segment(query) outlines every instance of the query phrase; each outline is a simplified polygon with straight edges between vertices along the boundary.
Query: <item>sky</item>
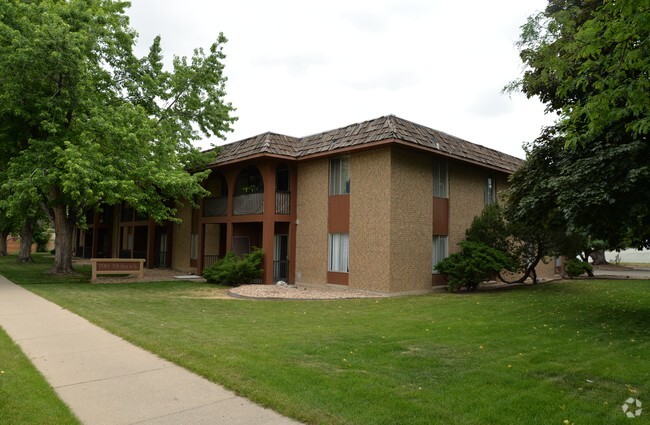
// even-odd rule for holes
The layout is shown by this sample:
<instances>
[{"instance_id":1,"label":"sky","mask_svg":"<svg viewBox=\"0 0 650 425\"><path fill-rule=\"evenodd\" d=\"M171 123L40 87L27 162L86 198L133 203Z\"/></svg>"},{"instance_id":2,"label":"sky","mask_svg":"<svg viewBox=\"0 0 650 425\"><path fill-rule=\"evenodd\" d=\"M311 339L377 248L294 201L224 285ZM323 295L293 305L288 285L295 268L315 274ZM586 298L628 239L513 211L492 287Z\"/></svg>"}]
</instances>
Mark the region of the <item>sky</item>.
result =
<instances>
[{"instance_id":1,"label":"sky","mask_svg":"<svg viewBox=\"0 0 650 425\"><path fill-rule=\"evenodd\" d=\"M160 34L165 60L170 63L173 56L191 56L195 47L209 48L221 31L228 39L225 49L226 100L236 108L237 119L224 141L213 137L196 144L202 148L240 140L269 131L296 137L302 137L391 114L521 158L525 155L521 144L535 140L543 126L551 124L555 117L544 113L544 107L536 98L528 99L522 94L501 94L502 87L522 75L523 69L516 46L521 26L528 16L546 7L546 0L402 0L330 0L326 1L254 0L132 0L132 6L127 12L139 36L136 54L144 56L154 37Z\"/></svg>"}]
</instances>

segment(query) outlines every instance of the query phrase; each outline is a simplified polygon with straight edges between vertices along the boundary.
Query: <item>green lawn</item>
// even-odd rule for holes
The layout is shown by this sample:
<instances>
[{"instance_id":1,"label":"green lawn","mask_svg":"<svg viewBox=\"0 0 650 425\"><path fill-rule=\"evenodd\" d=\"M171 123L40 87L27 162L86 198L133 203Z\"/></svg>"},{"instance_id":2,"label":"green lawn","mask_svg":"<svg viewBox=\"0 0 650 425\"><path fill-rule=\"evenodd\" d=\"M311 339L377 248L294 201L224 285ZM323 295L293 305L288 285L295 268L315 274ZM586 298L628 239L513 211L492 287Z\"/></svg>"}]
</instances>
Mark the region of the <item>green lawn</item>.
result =
<instances>
[{"instance_id":1,"label":"green lawn","mask_svg":"<svg viewBox=\"0 0 650 425\"><path fill-rule=\"evenodd\" d=\"M37 424L47 425L80 424L64 403L60 401L54 391L24 355L18 346L14 344L4 331L0 327L0 423L4 425L14 425Z\"/></svg>"},{"instance_id":2,"label":"green lawn","mask_svg":"<svg viewBox=\"0 0 650 425\"><path fill-rule=\"evenodd\" d=\"M559 424L629 424L620 406L629 397L639 398L650 409L650 281L574 281L539 285L499 292L335 301L260 301L208 299L220 289L208 284L177 282L101 285L82 283L88 273L72 282L44 276L45 260L26 268L13 265L10 260L0 259L0 273L111 331L268 407L307 423L334 424ZM650 423L650 411L644 412L633 423Z\"/></svg>"}]
</instances>

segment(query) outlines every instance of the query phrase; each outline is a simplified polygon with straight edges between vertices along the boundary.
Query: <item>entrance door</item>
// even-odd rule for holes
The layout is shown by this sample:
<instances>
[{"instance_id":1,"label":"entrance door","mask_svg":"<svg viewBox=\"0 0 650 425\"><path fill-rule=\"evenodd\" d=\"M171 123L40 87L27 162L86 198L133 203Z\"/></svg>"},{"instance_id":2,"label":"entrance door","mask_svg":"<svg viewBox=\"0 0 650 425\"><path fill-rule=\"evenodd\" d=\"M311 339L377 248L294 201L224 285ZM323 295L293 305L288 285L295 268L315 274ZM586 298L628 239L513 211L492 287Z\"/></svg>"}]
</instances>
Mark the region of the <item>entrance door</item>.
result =
<instances>
[{"instance_id":1,"label":"entrance door","mask_svg":"<svg viewBox=\"0 0 650 425\"><path fill-rule=\"evenodd\" d=\"M154 267L163 268L168 266L167 261L167 252L168 242L167 227L156 227L155 234L155 250Z\"/></svg>"},{"instance_id":2,"label":"entrance door","mask_svg":"<svg viewBox=\"0 0 650 425\"><path fill-rule=\"evenodd\" d=\"M288 235L284 234L279 235L275 235L274 244L274 281L276 282L280 280L286 281L288 278Z\"/></svg>"}]
</instances>

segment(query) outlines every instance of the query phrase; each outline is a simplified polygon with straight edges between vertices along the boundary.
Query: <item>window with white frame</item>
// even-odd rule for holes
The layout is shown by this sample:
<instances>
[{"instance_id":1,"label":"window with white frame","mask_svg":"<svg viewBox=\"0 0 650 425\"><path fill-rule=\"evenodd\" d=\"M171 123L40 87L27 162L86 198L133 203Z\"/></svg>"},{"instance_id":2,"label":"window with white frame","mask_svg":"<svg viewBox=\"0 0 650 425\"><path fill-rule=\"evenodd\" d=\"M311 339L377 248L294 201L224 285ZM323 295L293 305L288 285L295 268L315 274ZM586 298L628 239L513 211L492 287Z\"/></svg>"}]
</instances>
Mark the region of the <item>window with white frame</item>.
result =
<instances>
[{"instance_id":1,"label":"window with white frame","mask_svg":"<svg viewBox=\"0 0 650 425\"><path fill-rule=\"evenodd\" d=\"M434 158L433 163L433 196L441 198L449 198L448 189L448 173L447 160L442 158Z\"/></svg>"},{"instance_id":2,"label":"window with white frame","mask_svg":"<svg viewBox=\"0 0 650 425\"><path fill-rule=\"evenodd\" d=\"M439 273L435 268L436 265L443 260L448 256L448 236L444 235L433 235L432 264L433 268L432 273L437 274Z\"/></svg>"},{"instance_id":3,"label":"window with white frame","mask_svg":"<svg viewBox=\"0 0 650 425\"><path fill-rule=\"evenodd\" d=\"M329 172L329 195L341 195L350 193L349 157L340 157L336 158L330 159Z\"/></svg>"},{"instance_id":4,"label":"window with white frame","mask_svg":"<svg viewBox=\"0 0 650 425\"><path fill-rule=\"evenodd\" d=\"M329 250L328 261L328 271L333 272L343 272L347 273L349 270L348 264L349 250L349 235L346 233L333 233L329 235L329 241L328 246Z\"/></svg>"},{"instance_id":5,"label":"window with white frame","mask_svg":"<svg viewBox=\"0 0 650 425\"><path fill-rule=\"evenodd\" d=\"M485 204L487 205L496 202L496 187L495 180L493 175L489 175L486 179L485 192Z\"/></svg>"}]
</instances>

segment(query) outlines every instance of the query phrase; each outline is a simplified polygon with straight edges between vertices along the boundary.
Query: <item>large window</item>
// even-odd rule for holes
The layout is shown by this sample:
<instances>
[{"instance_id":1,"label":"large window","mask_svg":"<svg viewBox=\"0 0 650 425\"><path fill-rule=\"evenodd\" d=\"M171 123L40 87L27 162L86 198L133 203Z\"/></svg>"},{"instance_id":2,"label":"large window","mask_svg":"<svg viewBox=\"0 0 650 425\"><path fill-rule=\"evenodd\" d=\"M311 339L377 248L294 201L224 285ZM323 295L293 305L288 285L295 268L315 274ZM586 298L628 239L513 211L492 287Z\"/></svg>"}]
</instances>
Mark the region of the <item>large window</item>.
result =
<instances>
[{"instance_id":1,"label":"large window","mask_svg":"<svg viewBox=\"0 0 650 425\"><path fill-rule=\"evenodd\" d=\"M432 263L433 270L431 271L435 274L440 273L434 268L437 264L448 256L448 236L434 235L433 238Z\"/></svg>"},{"instance_id":2,"label":"large window","mask_svg":"<svg viewBox=\"0 0 650 425\"><path fill-rule=\"evenodd\" d=\"M329 175L329 195L336 195L349 194L350 192L349 158L350 157L338 157L330 160Z\"/></svg>"},{"instance_id":3,"label":"large window","mask_svg":"<svg viewBox=\"0 0 650 425\"><path fill-rule=\"evenodd\" d=\"M447 161L444 159L434 158L433 163L433 196L441 198L448 198L448 172Z\"/></svg>"},{"instance_id":4,"label":"large window","mask_svg":"<svg viewBox=\"0 0 650 425\"><path fill-rule=\"evenodd\" d=\"M333 272L348 272L349 242L349 235L345 233L335 233L333 234L329 234L329 242L328 271Z\"/></svg>"},{"instance_id":5,"label":"large window","mask_svg":"<svg viewBox=\"0 0 650 425\"><path fill-rule=\"evenodd\" d=\"M485 204L487 205L496 202L496 186L494 176L490 175L486 178L485 195Z\"/></svg>"}]
</instances>

